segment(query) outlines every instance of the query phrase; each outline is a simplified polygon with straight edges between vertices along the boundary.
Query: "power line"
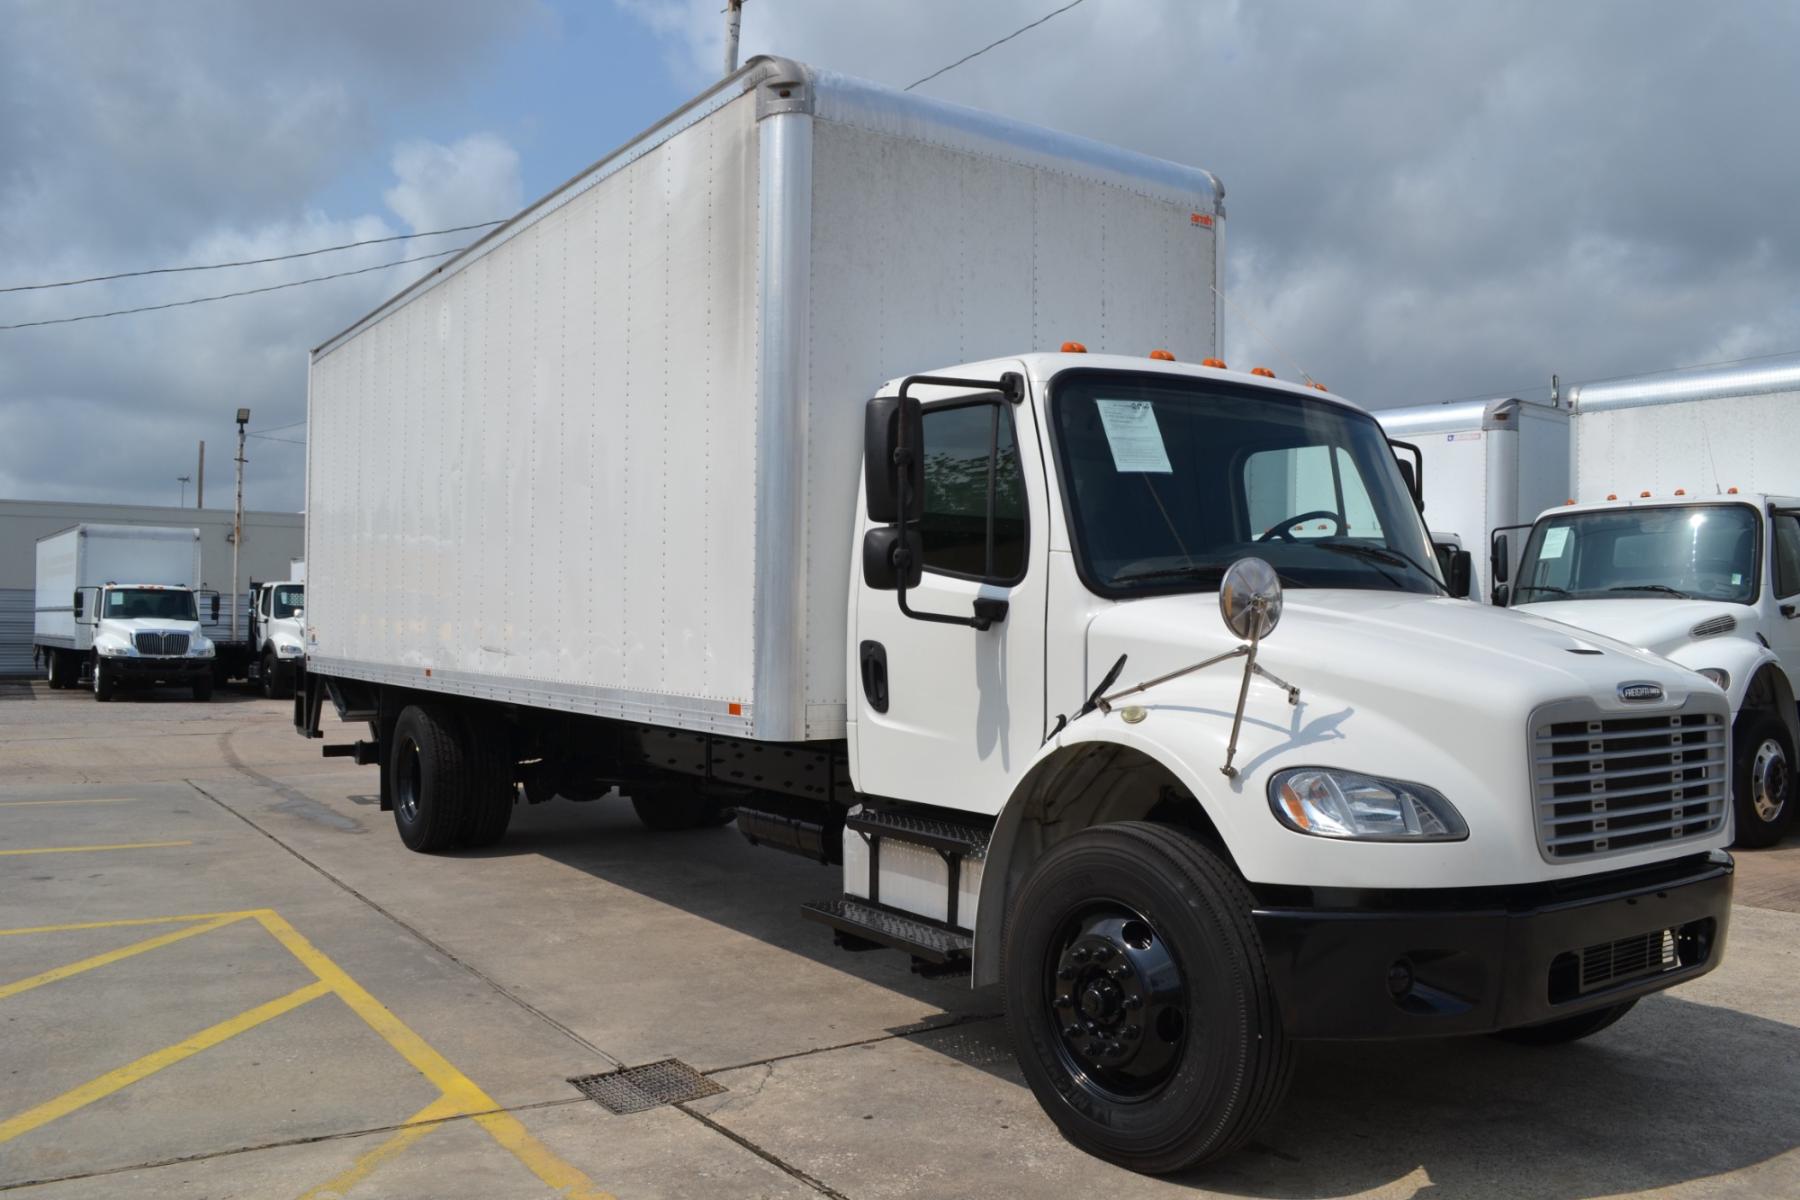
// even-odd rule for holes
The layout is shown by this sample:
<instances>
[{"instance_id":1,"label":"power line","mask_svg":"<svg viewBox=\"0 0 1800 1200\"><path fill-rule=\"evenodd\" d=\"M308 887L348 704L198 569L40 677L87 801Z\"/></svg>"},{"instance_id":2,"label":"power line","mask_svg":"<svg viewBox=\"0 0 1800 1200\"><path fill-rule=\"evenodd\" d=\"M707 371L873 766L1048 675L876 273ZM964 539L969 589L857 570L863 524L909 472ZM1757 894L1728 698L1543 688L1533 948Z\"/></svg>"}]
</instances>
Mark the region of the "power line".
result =
<instances>
[{"instance_id":1,"label":"power line","mask_svg":"<svg viewBox=\"0 0 1800 1200\"><path fill-rule=\"evenodd\" d=\"M1046 14L1038 19L938 70L908 85L902 90L909 91L970 61L1069 10L1084 2L1084 0L1071 0L1071 2Z\"/></svg>"},{"instance_id":2,"label":"power line","mask_svg":"<svg viewBox=\"0 0 1800 1200\"><path fill-rule=\"evenodd\" d=\"M300 445L302 446L306 444L303 439L292 439L276 437L254 433L246 433L246 437L292 445Z\"/></svg>"},{"instance_id":3,"label":"power line","mask_svg":"<svg viewBox=\"0 0 1800 1200\"><path fill-rule=\"evenodd\" d=\"M455 254L468 247L464 246L375 265L261 287L178 301L67 317L0 325L0 331L73 323L124 315L182 307L270 292L367 273Z\"/></svg>"},{"instance_id":4,"label":"power line","mask_svg":"<svg viewBox=\"0 0 1800 1200\"><path fill-rule=\"evenodd\" d=\"M248 436L257 437L306 424L306 419L300 419L286 424L267 428L262 430L249 432Z\"/></svg>"},{"instance_id":5,"label":"power line","mask_svg":"<svg viewBox=\"0 0 1800 1200\"><path fill-rule=\"evenodd\" d=\"M462 226L368 239L270 257L206 264L138 270L49 283L0 287L0 294L55 289L85 284L156 275L203 271L280 262L365 246L486 228L503 223L504 218Z\"/></svg>"}]
</instances>

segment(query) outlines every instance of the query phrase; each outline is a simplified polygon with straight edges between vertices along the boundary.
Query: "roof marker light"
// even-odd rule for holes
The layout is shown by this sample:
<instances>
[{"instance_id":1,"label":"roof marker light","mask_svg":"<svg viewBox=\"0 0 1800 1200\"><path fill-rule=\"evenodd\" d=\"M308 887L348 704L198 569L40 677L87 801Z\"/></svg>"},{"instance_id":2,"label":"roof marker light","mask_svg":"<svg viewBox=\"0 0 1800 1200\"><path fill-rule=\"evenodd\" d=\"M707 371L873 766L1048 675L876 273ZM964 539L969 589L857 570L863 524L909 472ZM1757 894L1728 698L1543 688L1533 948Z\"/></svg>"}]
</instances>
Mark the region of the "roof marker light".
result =
<instances>
[{"instance_id":1,"label":"roof marker light","mask_svg":"<svg viewBox=\"0 0 1800 1200\"><path fill-rule=\"evenodd\" d=\"M1610 493L1605 497L1609 501L1615 501L1619 498L1616 493Z\"/></svg>"},{"instance_id":2,"label":"roof marker light","mask_svg":"<svg viewBox=\"0 0 1800 1200\"><path fill-rule=\"evenodd\" d=\"M1736 486L1732 486L1727 489L1727 493L1733 495L1738 494L1739 490Z\"/></svg>"},{"instance_id":3,"label":"roof marker light","mask_svg":"<svg viewBox=\"0 0 1800 1200\"><path fill-rule=\"evenodd\" d=\"M1685 496L1686 494L1685 489L1678 488L1672 493L1676 496Z\"/></svg>"},{"instance_id":4,"label":"roof marker light","mask_svg":"<svg viewBox=\"0 0 1800 1200\"><path fill-rule=\"evenodd\" d=\"M1177 360L1172 353L1164 349L1153 349L1148 356L1152 360L1173 362Z\"/></svg>"},{"instance_id":5,"label":"roof marker light","mask_svg":"<svg viewBox=\"0 0 1800 1200\"><path fill-rule=\"evenodd\" d=\"M1251 373L1257 376L1269 378L1276 378L1275 373L1273 371L1261 366L1257 366L1252 369Z\"/></svg>"},{"instance_id":6,"label":"roof marker light","mask_svg":"<svg viewBox=\"0 0 1800 1200\"><path fill-rule=\"evenodd\" d=\"M1203 358L1201 365L1205 367L1220 369L1226 369L1226 364L1224 360L1214 357Z\"/></svg>"},{"instance_id":7,"label":"roof marker light","mask_svg":"<svg viewBox=\"0 0 1800 1200\"><path fill-rule=\"evenodd\" d=\"M1565 506L1571 506L1577 503L1574 498L1569 498L1564 501Z\"/></svg>"},{"instance_id":8,"label":"roof marker light","mask_svg":"<svg viewBox=\"0 0 1800 1200\"><path fill-rule=\"evenodd\" d=\"M1329 390L1327 386L1320 382L1316 381L1311 381L1310 386L1315 389L1324 392L1328 392Z\"/></svg>"},{"instance_id":9,"label":"roof marker light","mask_svg":"<svg viewBox=\"0 0 1800 1200\"><path fill-rule=\"evenodd\" d=\"M1640 498L1651 498L1651 491L1645 490L1639 493Z\"/></svg>"},{"instance_id":10,"label":"roof marker light","mask_svg":"<svg viewBox=\"0 0 1800 1200\"><path fill-rule=\"evenodd\" d=\"M1061 346L1061 352L1066 353L1086 353L1087 349L1085 345L1079 342L1073 341L1065 341Z\"/></svg>"}]
</instances>

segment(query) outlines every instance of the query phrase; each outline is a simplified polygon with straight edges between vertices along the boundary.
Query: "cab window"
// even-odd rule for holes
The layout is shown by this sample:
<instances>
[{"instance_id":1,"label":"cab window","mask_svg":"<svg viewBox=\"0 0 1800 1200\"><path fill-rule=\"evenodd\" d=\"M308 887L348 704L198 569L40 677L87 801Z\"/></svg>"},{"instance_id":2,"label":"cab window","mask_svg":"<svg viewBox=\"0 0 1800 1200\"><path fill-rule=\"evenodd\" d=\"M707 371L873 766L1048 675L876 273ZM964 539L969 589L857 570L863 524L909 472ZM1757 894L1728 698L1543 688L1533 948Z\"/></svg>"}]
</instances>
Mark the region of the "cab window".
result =
<instances>
[{"instance_id":1,"label":"cab window","mask_svg":"<svg viewBox=\"0 0 1800 1200\"><path fill-rule=\"evenodd\" d=\"M1024 577L1028 539L1025 492L1010 408L991 401L924 409L922 416L924 515L916 526L923 540L925 570L1001 584L1015 583Z\"/></svg>"},{"instance_id":2,"label":"cab window","mask_svg":"<svg viewBox=\"0 0 1800 1200\"><path fill-rule=\"evenodd\" d=\"M1800 512L1777 512L1773 518L1775 560L1776 594L1784 599L1800 593Z\"/></svg>"}]
</instances>

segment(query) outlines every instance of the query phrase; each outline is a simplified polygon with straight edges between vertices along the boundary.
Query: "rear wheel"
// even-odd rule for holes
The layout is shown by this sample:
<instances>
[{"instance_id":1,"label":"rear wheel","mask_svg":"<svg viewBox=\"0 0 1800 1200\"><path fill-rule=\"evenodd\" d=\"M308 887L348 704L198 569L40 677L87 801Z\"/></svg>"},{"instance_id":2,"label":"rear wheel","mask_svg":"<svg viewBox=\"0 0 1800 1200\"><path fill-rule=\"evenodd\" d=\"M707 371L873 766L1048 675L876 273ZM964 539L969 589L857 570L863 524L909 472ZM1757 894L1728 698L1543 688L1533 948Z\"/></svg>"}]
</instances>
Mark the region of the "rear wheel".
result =
<instances>
[{"instance_id":1,"label":"rear wheel","mask_svg":"<svg viewBox=\"0 0 1800 1200\"><path fill-rule=\"evenodd\" d=\"M114 671L107 667L104 659L96 656L93 661L92 673L93 677L93 693L96 700L102 702L111 701L115 694L117 685Z\"/></svg>"},{"instance_id":2,"label":"rear wheel","mask_svg":"<svg viewBox=\"0 0 1800 1200\"><path fill-rule=\"evenodd\" d=\"M1185 832L1169 826L1132 822L1095 827L1053 848L1025 880L1011 907L1002 950L1007 1021L1019 1062L1039 1102L1068 1139L1086 1151L1133 1170L1167 1174L1220 1156L1242 1145L1273 1112L1288 1088L1295 1054L1284 1032L1251 916L1252 896L1231 868Z\"/></svg>"},{"instance_id":3,"label":"rear wheel","mask_svg":"<svg viewBox=\"0 0 1800 1200\"><path fill-rule=\"evenodd\" d=\"M47 685L54 690L67 690L71 685L68 677L69 671L63 651L52 649L47 651Z\"/></svg>"},{"instance_id":4,"label":"rear wheel","mask_svg":"<svg viewBox=\"0 0 1800 1200\"><path fill-rule=\"evenodd\" d=\"M407 848L424 853L438 853L460 847L490 845L502 836L511 818L512 785L496 745L474 744L455 714L437 705L417 705L404 708L396 723L389 755L389 774L396 828Z\"/></svg>"},{"instance_id":5,"label":"rear wheel","mask_svg":"<svg viewBox=\"0 0 1800 1200\"><path fill-rule=\"evenodd\" d=\"M1502 1031L1494 1035L1500 1039L1522 1045L1545 1046L1565 1044L1585 1038L1609 1027L1626 1015L1636 1004L1636 999L1543 1024Z\"/></svg>"},{"instance_id":6,"label":"rear wheel","mask_svg":"<svg viewBox=\"0 0 1800 1200\"><path fill-rule=\"evenodd\" d=\"M1736 829L1735 845L1747 848L1767 847L1780 839L1794 818L1794 750L1785 725L1777 714L1765 708L1743 710L1733 730L1733 744L1736 751L1732 787Z\"/></svg>"}]
</instances>

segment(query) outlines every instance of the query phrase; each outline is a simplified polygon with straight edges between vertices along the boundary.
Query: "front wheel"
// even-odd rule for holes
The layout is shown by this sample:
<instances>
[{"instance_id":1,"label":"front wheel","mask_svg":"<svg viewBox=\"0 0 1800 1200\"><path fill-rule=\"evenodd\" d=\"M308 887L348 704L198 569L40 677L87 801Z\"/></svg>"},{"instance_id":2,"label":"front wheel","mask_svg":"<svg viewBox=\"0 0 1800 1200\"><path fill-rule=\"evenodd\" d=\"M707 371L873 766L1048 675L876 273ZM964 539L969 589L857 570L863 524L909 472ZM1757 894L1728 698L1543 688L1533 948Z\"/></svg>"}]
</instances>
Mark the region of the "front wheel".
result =
<instances>
[{"instance_id":1,"label":"front wheel","mask_svg":"<svg viewBox=\"0 0 1800 1200\"><path fill-rule=\"evenodd\" d=\"M274 650L270 648L263 656L261 667L261 687L264 696L271 699L291 698L293 693L292 682L292 672L282 663Z\"/></svg>"},{"instance_id":2,"label":"front wheel","mask_svg":"<svg viewBox=\"0 0 1800 1200\"><path fill-rule=\"evenodd\" d=\"M1002 950L1007 1021L1021 1067L1041 1105L1069 1140L1090 1153L1135 1171L1167 1174L1223 1155L1242 1145L1272 1113L1286 1092L1294 1063L1251 918L1252 895L1230 867L1192 837L1173 827L1131 821L1092 828L1053 848L1025 880L1011 906Z\"/></svg>"},{"instance_id":3,"label":"front wheel","mask_svg":"<svg viewBox=\"0 0 1800 1200\"><path fill-rule=\"evenodd\" d=\"M1740 715L1733 732L1735 758L1732 787L1736 832L1735 846L1760 849L1779 841L1794 817L1794 752L1786 727L1777 714L1767 709L1747 709Z\"/></svg>"},{"instance_id":4,"label":"front wheel","mask_svg":"<svg viewBox=\"0 0 1800 1200\"><path fill-rule=\"evenodd\" d=\"M214 694L214 679L210 672L193 678L191 684L192 699L197 702L210 702Z\"/></svg>"},{"instance_id":5,"label":"front wheel","mask_svg":"<svg viewBox=\"0 0 1800 1200\"><path fill-rule=\"evenodd\" d=\"M113 700L117 686L115 672L107 667L104 660L96 655L92 669L94 698L101 703Z\"/></svg>"}]
</instances>

